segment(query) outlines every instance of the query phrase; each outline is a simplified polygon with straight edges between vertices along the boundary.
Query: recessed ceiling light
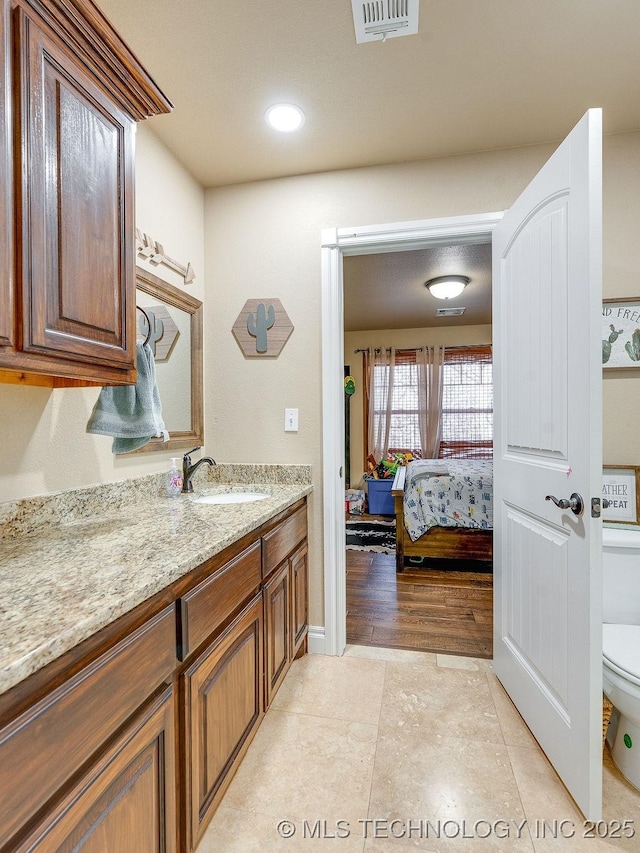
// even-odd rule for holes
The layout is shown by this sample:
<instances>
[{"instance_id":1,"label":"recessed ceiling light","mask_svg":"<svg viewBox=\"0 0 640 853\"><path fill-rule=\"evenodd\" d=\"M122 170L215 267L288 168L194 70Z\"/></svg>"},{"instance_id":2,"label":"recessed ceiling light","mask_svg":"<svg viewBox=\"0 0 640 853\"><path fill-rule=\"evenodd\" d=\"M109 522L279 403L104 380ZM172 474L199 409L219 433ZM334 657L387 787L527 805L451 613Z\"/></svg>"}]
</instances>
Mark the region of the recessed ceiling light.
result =
<instances>
[{"instance_id":1,"label":"recessed ceiling light","mask_svg":"<svg viewBox=\"0 0 640 853\"><path fill-rule=\"evenodd\" d=\"M289 104L277 104L270 107L265 114L265 119L272 128L281 132L292 132L297 130L304 124L305 116L303 112L299 107Z\"/></svg>"}]
</instances>

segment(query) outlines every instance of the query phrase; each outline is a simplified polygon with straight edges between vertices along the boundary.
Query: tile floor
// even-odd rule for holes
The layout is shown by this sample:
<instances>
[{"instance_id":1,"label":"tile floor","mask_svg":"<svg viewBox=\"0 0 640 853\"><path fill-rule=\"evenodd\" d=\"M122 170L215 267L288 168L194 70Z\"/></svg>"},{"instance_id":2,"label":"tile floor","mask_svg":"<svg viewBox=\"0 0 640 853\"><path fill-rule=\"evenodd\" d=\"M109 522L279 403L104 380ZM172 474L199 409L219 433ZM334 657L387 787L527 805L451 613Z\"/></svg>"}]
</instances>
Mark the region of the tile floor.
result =
<instances>
[{"instance_id":1,"label":"tile floor","mask_svg":"<svg viewBox=\"0 0 640 853\"><path fill-rule=\"evenodd\" d=\"M537 853L640 851L640 796L621 776L604 753L604 819L599 832L624 835L636 831L633 837L586 838L582 818L485 660L361 646L348 646L344 658L309 655L293 664L196 853L295 853L308 850L338 850L342 853L399 853L416 849L430 853L502 851ZM283 838L277 831L280 820L296 830L292 838ZM616 821L631 821L630 828L620 828Z\"/></svg>"}]
</instances>

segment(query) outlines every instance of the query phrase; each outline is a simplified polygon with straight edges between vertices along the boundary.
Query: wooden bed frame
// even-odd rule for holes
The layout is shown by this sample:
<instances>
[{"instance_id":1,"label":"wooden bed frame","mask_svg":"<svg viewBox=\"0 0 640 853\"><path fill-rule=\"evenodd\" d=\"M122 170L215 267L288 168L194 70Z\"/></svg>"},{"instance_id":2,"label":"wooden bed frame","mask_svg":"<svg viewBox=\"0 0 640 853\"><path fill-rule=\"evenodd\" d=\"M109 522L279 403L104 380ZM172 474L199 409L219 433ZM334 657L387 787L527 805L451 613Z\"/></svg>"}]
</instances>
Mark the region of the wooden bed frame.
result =
<instances>
[{"instance_id":1,"label":"wooden bed frame","mask_svg":"<svg viewBox=\"0 0 640 853\"><path fill-rule=\"evenodd\" d=\"M396 572L404 572L404 557L409 556L467 560L492 561L493 531L465 528L433 527L415 541L412 540L404 524L404 494L406 467L399 467L392 486L396 523Z\"/></svg>"}]
</instances>

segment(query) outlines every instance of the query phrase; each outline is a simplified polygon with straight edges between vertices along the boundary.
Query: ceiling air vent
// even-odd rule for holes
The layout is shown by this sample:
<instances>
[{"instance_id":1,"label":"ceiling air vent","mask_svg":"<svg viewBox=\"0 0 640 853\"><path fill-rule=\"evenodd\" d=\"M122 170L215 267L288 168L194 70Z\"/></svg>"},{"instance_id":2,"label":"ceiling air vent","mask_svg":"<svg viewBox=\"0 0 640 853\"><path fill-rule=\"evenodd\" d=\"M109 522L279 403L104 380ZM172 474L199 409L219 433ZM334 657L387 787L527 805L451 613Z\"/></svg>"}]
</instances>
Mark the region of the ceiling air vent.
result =
<instances>
[{"instance_id":1,"label":"ceiling air vent","mask_svg":"<svg viewBox=\"0 0 640 853\"><path fill-rule=\"evenodd\" d=\"M352 0L352 5L356 38L357 43L361 43L414 34L418 33L419 0Z\"/></svg>"},{"instance_id":2,"label":"ceiling air vent","mask_svg":"<svg viewBox=\"0 0 640 853\"><path fill-rule=\"evenodd\" d=\"M459 316L465 313L466 307L458 307L456 308L440 308L436 309L436 317L442 317Z\"/></svg>"}]
</instances>

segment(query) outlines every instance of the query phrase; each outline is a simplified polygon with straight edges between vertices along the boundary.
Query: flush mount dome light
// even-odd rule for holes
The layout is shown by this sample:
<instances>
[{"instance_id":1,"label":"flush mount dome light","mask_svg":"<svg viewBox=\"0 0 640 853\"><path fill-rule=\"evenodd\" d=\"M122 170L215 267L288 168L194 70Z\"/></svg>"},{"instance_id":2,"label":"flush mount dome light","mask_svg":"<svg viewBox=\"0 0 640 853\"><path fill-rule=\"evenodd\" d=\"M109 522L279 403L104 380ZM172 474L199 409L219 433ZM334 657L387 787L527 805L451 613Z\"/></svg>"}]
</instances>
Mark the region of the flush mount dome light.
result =
<instances>
[{"instance_id":1,"label":"flush mount dome light","mask_svg":"<svg viewBox=\"0 0 640 853\"><path fill-rule=\"evenodd\" d=\"M278 131L286 133L296 131L304 124L305 118L303 111L297 106L289 104L277 104L270 107L265 114L265 119L270 126Z\"/></svg>"},{"instance_id":2,"label":"flush mount dome light","mask_svg":"<svg viewBox=\"0 0 640 853\"><path fill-rule=\"evenodd\" d=\"M433 296L439 299L451 299L461 294L464 289L470 282L470 278L460 275L447 275L438 277L428 280L425 284Z\"/></svg>"}]
</instances>

